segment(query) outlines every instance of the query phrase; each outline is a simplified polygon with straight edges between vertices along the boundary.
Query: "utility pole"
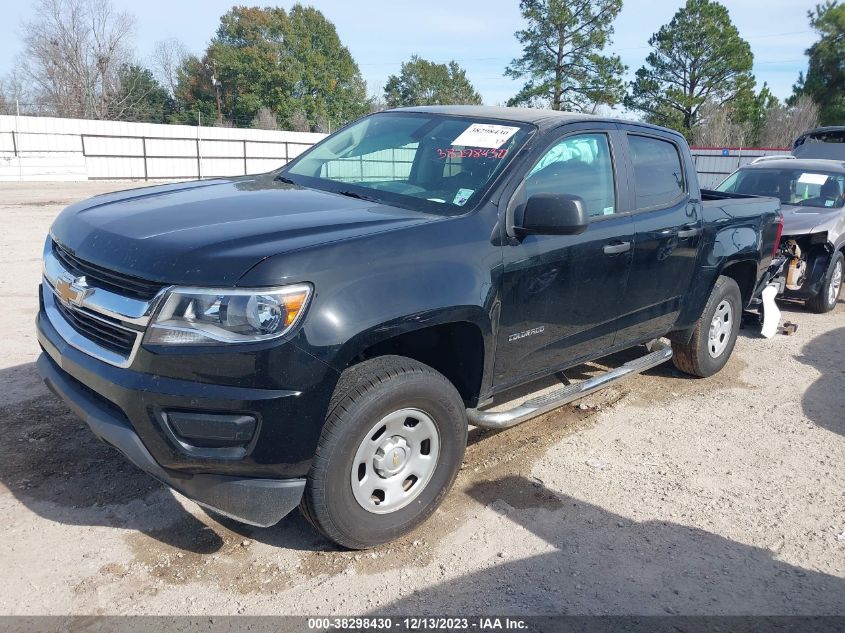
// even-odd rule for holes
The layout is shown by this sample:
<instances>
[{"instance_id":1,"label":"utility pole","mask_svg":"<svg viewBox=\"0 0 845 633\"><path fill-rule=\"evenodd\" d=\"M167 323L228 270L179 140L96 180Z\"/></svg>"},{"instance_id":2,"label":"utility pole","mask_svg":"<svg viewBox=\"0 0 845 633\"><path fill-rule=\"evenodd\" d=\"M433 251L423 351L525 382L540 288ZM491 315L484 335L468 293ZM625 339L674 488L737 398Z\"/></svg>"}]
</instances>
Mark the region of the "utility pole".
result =
<instances>
[{"instance_id":1,"label":"utility pole","mask_svg":"<svg viewBox=\"0 0 845 633\"><path fill-rule=\"evenodd\" d=\"M19 173L19 181L23 181L22 174L22 163L21 152L19 151L18 144L20 140L20 131L19 133L20 126L19 122L20 114L19 100L16 96L15 102L16 106L15 126L15 130L13 133L13 141L17 135L17 139L14 143L18 161Z\"/></svg>"},{"instance_id":2,"label":"utility pole","mask_svg":"<svg viewBox=\"0 0 845 633\"><path fill-rule=\"evenodd\" d=\"M196 145L197 161L198 179L202 179L201 162L201 151L200 147L201 137L201 113L202 112L198 111L198 119L197 134Z\"/></svg>"}]
</instances>

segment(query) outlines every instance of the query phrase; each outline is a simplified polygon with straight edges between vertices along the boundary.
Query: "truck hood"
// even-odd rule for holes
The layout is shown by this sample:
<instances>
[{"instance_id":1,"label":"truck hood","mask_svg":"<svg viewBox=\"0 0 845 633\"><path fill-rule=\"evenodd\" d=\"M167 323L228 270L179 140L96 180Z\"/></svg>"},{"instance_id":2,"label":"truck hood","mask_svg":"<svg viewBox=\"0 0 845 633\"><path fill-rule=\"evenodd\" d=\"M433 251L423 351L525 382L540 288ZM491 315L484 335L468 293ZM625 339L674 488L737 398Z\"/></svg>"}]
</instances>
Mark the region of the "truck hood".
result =
<instances>
[{"instance_id":1,"label":"truck hood","mask_svg":"<svg viewBox=\"0 0 845 633\"><path fill-rule=\"evenodd\" d=\"M80 259L129 275L161 283L191 285L234 285L244 273L265 258L323 243L353 238L396 228L434 221L440 217L329 193L283 184L266 175L259 177L205 181L150 187L101 195L69 206L58 217L51 228L52 239Z\"/></svg>"},{"instance_id":2,"label":"truck hood","mask_svg":"<svg viewBox=\"0 0 845 633\"><path fill-rule=\"evenodd\" d=\"M838 218L845 212L843 208L835 209L829 208L783 205L781 209L784 217L784 225L783 234L793 236L809 234L831 229L835 226Z\"/></svg>"}]
</instances>

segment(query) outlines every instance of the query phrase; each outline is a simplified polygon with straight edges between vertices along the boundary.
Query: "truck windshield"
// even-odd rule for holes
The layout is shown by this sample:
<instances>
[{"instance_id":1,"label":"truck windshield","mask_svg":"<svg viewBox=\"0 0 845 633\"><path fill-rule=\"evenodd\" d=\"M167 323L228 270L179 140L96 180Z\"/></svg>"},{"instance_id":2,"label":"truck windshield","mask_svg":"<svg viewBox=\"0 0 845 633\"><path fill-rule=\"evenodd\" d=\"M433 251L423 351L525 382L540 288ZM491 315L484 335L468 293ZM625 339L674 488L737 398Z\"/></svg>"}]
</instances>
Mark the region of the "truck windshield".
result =
<instances>
[{"instance_id":1,"label":"truck windshield","mask_svg":"<svg viewBox=\"0 0 845 633\"><path fill-rule=\"evenodd\" d=\"M422 211L446 214L464 213L478 202L496 176L525 142L535 128L516 122L426 113L386 112L367 117L329 137L303 154L279 172L277 178L299 185Z\"/></svg>"},{"instance_id":2,"label":"truck windshield","mask_svg":"<svg viewBox=\"0 0 845 633\"><path fill-rule=\"evenodd\" d=\"M768 168L766 169L755 168L751 169L741 169L737 171L716 187L716 191L776 197L784 204L828 208L841 208L845 203L843 196L845 189L845 174L828 173L813 170Z\"/></svg>"}]
</instances>

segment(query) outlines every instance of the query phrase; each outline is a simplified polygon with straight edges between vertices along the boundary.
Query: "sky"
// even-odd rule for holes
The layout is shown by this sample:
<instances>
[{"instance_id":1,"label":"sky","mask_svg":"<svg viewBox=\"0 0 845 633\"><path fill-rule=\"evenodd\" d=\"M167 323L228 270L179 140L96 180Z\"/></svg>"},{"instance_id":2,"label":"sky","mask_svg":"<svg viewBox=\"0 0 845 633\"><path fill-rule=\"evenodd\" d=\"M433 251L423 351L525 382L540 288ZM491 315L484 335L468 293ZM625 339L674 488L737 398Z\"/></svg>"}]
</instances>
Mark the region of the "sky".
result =
<instances>
[{"instance_id":1,"label":"sky","mask_svg":"<svg viewBox=\"0 0 845 633\"><path fill-rule=\"evenodd\" d=\"M520 89L520 82L501 76L506 64L521 52L513 33L523 25L516 0L431 0L412 2L405 0L302 0L320 9L335 25L342 40L358 63L370 94L380 93L388 76L399 72L401 63L414 54L438 62L458 61L467 71L467 75L488 105L502 104ZM804 52L816 38L808 23L807 11L814 7L817 0L722 0L741 34L750 44L755 57L754 73L760 86L765 81L779 99L789 96L800 71L806 69L807 60ZM142 61L149 58L157 41L174 37L182 41L191 52L200 54L213 36L221 16L237 2L231 0L112 0L113 5L136 16L135 50ZM684 4L679 0L626 0L616 22L611 50L620 55L631 79L649 52L648 38ZM21 48L21 24L35 16L35 2L23 0L5 2L0 30L0 75L12 69ZM239 4L269 5L269 0L239 0ZM277 3L289 9L293 1Z\"/></svg>"}]
</instances>

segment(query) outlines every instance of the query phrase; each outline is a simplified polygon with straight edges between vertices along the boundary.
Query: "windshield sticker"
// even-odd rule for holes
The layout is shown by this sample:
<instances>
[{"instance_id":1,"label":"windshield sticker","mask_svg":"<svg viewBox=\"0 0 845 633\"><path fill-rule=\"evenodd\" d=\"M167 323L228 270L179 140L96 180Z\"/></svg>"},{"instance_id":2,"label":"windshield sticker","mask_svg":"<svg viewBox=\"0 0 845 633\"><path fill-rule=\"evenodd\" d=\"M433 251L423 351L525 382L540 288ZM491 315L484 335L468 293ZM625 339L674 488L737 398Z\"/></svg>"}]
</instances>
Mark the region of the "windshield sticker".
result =
<instances>
[{"instance_id":1,"label":"windshield sticker","mask_svg":"<svg viewBox=\"0 0 845 633\"><path fill-rule=\"evenodd\" d=\"M463 206L473 194L475 190L462 188L459 189L454 198L453 203L454 204L459 206Z\"/></svg>"},{"instance_id":2,"label":"windshield sticker","mask_svg":"<svg viewBox=\"0 0 845 633\"><path fill-rule=\"evenodd\" d=\"M519 130L519 127L490 124L475 123L471 125L452 142L452 146L490 148L495 149L499 148Z\"/></svg>"},{"instance_id":3,"label":"windshield sticker","mask_svg":"<svg viewBox=\"0 0 845 633\"><path fill-rule=\"evenodd\" d=\"M438 158L442 159L453 158L482 158L502 159L507 155L508 151L506 148L502 149L482 149L474 148L456 149L452 148L446 149L437 148Z\"/></svg>"},{"instance_id":4,"label":"windshield sticker","mask_svg":"<svg viewBox=\"0 0 845 633\"><path fill-rule=\"evenodd\" d=\"M804 172L798 179L798 183L799 182L803 184L822 185L828 180L828 176L824 174Z\"/></svg>"}]
</instances>

